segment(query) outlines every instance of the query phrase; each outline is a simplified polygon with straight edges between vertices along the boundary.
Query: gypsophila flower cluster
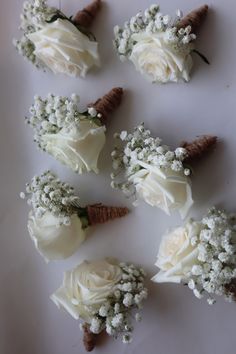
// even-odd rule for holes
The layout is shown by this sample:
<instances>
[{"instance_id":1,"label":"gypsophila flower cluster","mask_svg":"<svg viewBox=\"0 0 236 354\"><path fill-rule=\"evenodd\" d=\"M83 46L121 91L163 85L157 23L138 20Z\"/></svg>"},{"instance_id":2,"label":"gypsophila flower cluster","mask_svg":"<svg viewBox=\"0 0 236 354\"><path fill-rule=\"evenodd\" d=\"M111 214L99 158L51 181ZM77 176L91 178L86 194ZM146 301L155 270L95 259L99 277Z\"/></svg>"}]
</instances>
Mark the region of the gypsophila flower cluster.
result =
<instances>
[{"instance_id":1,"label":"gypsophila flower cluster","mask_svg":"<svg viewBox=\"0 0 236 354\"><path fill-rule=\"evenodd\" d=\"M124 29L117 26L114 29L115 38L114 45L122 61L129 57L131 55L133 46L137 43L133 35L140 33L152 34L163 33L165 41L170 45L178 52L190 52L193 48L192 42L196 39L196 35L191 32L191 26L186 26L188 27L178 29L177 26L182 17L181 11L177 10L175 19L173 19L168 15L164 15L161 13L158 5L151 5L150 8L146 9L144 13L140 12L124 24Z\"/></svg>"},{"instance_id":2,"label":"gypsophila flower cluster","mask_svg":"<svg viewBox=\"0 0 236 354\"><path fill-rule=\"evenodd\" d=\"M16 48L19 53L20 54L31 62L38 68L43 68L44 66L44 64L38 59L34 53L35 47L33 43L32 43L24 34L20 40L13 39L13 44Z\"/></svg>"},{"instance_id":3,"label":"gypsophila flower cluster","mask_svg":"<svg viewBox=\"0 0 236 354\"><path fill-rule=\"evenodd\" d=\"M188 275L188 285L189 287L197 298L202 298L205 292L209 294L208 301L209 305L215 302L214 295L223 295L226 299L231 300L233 295L227 291L227 287L236 276L236 215L230 215L223 211L212 208L202 220L202 229L198 237L195 236L191 241L193 245L197 244L198 250L198 264L195 264Z\"/></svg>"},{"instance_id":4,"label":"gypsophila flower cluster","mask_svg":"<svg viewBox=\"0 0 236 354\"><path fill-rule=\"evenodd\" d=\"M147 276L142 268L138 268L131 264L121 263L120 267L122 271L122 276L120 281L117 285L113 294L111 294L107 300L93 316L90 327L91 332L98 334L104 330L108 333L107 334L115 337L122 336L123 343L130 343L132 340L132 333L133 329L132 324L132 318L131 318L133 310L137 309L138 310L142 309L143 301L147 298L148 292L144 285L144 278ZM139 312L134 315L138 323L141 319Z\"/></svg>"},{"instance_id":5,"label":"gypsophila flower cluster","mask_svg":"<svg viewBox=\"0 0 236 354\"><path fill-rule=\"evenodd\" d=\"M139 171L149 166L157 167L163 169L171 169L176 172L183 172L187 177L191 172L189 168L185 168L183 162L187 155L187 150L179 146L175 151L171 151L169 147L165 145L162 145L162 140L159 138L153 138L150 131L145 129L143 123L134 129L134 132L129 134L127 131L123 131L119 134L115 134L115 138L122 142L122 146L117 146L111 154L113 162L113 169L116 171L111 175L112 181L111 186L116 189L120 189L127 194L132 193L133 184L129 181L130 177ZM119 177L123 171L125 175L125 181L118 181Z\"/></svg>"},{"instance_id":6,"label":"gypsophila flower cluster","mask_svg":"<svg viewBox=\"0 0 236 354\"><path fill-rule=\"evenodd\" d=\"M30 1L25 1L23 5L23 9L22 13L20 17L21 21L19 29L23 32L23 37L19 40L14 39L13 42L14 45L20 54L32 62L35 66L39 68L44 67L44 65L33 53L35 48L33 43L27 38L27 35L41 29L44 24L48 21L56 14L60 13L60 11L53 7L49 7L46 0L34 0Z\"/></svg>"},{"instance_id":7,"label":"gypsophila flower cluster","mask_svg":"<svg viewBox=\"0 0 236 354\"><path fill-rule=\"evenodd\" d=\"M25 1L23 4L23 12L20 17L21 21L21 23L19 29L23 31L24 33L29 34L27 33L32 33L40 29L41 29L42 25L46 25L47 21L51 19L53 15L55 15L59 10L53 7L48 6L46 0L33 0L31 1Z\"/></svg>"},{"instance_id":8,"label":"gypsophila flower cluster","mask_svg":"<svg viewBox=\"0 0 236 354\"><path fill-rule=\"evenodd\" d=\"M59 180L51 171L47 171L39 176L34 176L30 183L26 184L26 193L21 193L20 195L22 199L28 198L27 202L31 206L36 217L41 218L47 211L52 213L56 216L62 220L62 224L69 225L70 223L70 217L74 212L73 204L74 205L78 204L79 199L74 193L74 188L68 184Z\"/></svg>"},{"instance_id":9,"label":"gypsophila flower cluster","mask_svg":"<svg viewBox=\"0 0 236 354\"><path fill-rule=\"evenodd\" d=\"M87 119L93 120L98 126L100 123L101 114L97 112L95 108L88 108L87 112L81 113L79 111L78 103L80 98L76 94L72 94L71 98L60 96L56 96L52 94L48 94L47 98L43 99L38 95L34 97L34 104L30 108L30 118L26 117L26 123L33 127L35 132L34 140L38 145L39 148L45 151L45 144L42 138L44 134L55 134L59 132L62 128L69 128L71 124L75 124L79 129L79 125L82 120Z\"/></svg>"}]
</instances>

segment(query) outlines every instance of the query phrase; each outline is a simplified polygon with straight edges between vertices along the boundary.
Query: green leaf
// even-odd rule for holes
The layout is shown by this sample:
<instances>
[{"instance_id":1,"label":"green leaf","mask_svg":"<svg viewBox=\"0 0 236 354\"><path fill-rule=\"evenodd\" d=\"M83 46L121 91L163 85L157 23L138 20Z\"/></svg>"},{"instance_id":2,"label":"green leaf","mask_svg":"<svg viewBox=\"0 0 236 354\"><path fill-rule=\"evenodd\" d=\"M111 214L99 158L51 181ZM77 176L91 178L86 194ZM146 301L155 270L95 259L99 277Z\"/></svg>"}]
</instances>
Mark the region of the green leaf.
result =
<instances>
[{"instance_id":1,"label":"green leaf","mask_svg":"<svg viewBox=\"0 0 236 354\"><path fill-rule=\"evenodd\" d=\"M59 12L56 13L56 14L51 17L51 19L46 21L48 23L52 23L56 21L58 19L68 20L68 19L63 13Z\"/></svg>"},{"instance_id":2,"label":"green leaf","mask_svg":"<svg viewBox=\"0 0 236 354\"><path fill-rule=\"evenodd\" d=\"M80 219L82 224L82 228L85 229L89 226L89 220L87 210L87 208L79 207L77 209L77 214Z\"/></svg>"},{"instance_id":3,"label":"green leaf","mask_svg":"<svg viewBox=\"0 0 236 354\"><path fill-rule=\"evenodd\" d=\"M91 121L98 125L99 127L103 125L102 124L101 120L97 117L90 117L92 116L88 113L87 109L86 111L81 113L81 115L82 115Z\"/></svg>"},{"instance_id":4,"label":"green leaf","mask_svg":"<svg viewBox=\"0 0 236 354\"><path fill-rule=\"evenodd\" d=\"M58 11L50 19L50 20L45 21L48 23L52 23L56 21L58 19L66 20L73 24L79 31L85 35L92 41L96 41L96 37L94 36L92 32L91 32L87 29L82 26L78 25L79 24L74 23L73 18L73 16L70 16L69 18L65 16L62 12Z\"/></svg>"}]
</instances>

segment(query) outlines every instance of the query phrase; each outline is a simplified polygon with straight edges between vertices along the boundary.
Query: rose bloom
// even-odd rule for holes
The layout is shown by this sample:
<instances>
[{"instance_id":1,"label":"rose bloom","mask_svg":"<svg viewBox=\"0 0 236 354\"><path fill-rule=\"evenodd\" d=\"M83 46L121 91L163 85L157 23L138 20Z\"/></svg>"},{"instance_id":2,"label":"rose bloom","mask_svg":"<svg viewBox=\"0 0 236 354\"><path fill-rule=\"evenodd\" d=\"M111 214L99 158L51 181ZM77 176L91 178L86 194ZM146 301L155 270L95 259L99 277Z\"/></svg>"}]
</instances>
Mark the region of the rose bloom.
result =
<instances>
[{"instance_id":1,"label":"rose bloom","mask_svg":"<svg viewBox=\"0 0 236 354\"><path fill-rule=\"evenodd\" d=\"M184 175L183 171L176 172L171 169L161 169L158 167L142 163L143 167L145 167L130 177L130 181L134 183L138 196L150 205L160 208L169 215L172 210L178 210L182 218L186 216L193 203L190 181L188 177Z\"/></svg>"},{"instance_id":2,"label":"rose bloom","mask_svg":"<svg viewBox=\"0 0 236 354\"><path fill-rule=\"evenodd\" d=\"M193 246L191 243L191 238L198 236L200 233L202 228L202 224L198 222L188 222L184 227L180 227L176 228L163 236L160 246L157 258L157 262L154 264L161 270L151 279L155 282L160 283L166 282L179 283L186 280L188 271L191 271L193 265L198 264L198 248L197 243Z\"/></svg>"},{"instance_id":3,"label":"rose bloom","mask_svg":"<svg viewBox=\"0 0 236 354\"><path fill-rule=\"evenodd\" d=\"M120 281L122 273L120 266L114 260L106 259L105 260L89 262L85 261L71 271L67 271L64 275L63 285L50 297L58 307L66 310L73 318L77 320L81 318L89 324L91 320L93 311L98 311L101 306L105 303L107 299L114 291L117 283Z\"/></svg>"},{"instance_id":4,"label":"rose bloom","mask_svg":"<svg viewBox=\"0 0 236 354\"><path fill-rule=\"evenodd\" d=\"M62 163L66 165L76 172L82 173L84 171L91 171L98 172L98 168L97 166L99 155L105 144L106 137L105 136L105 126L100 127L87 119L80 122L79 127L73 124L70 127L62 128L60 132L55 134L43 134L42 139L43 145L47 152L53 156Z\"/></svg>"},{"instance_id":5,"label":"rose bloom","mask_svg":"<svg viewBox=\"0 0 236 354\"><path fill-rule=\"evenodd\" d=\"M149 34L145 33L135 34L131 37L137 42L133 47L130 59L134 64L137 70L142 74L150 81L155 82L166 83L171 81L174 82L178 82L181 78L188 82L190 78L190 72L193 64L191 55L190 54L190 50L178 52L165 40L165 34L161 32L154 34Z\"/></svg>"},{"instance_id":6,"label":"rose bloom","mask_svg":"<svg viewBox=\"0 0 236 354\"><path fill-rule=\"evenodd\" d=\"M35 48L34 54L50 69L55 73L61 73L76 77L78 76L85 77L89 69L94 66L99 66L98 43L90 40L87 36L80 32L72 23L67 20L57 19L56 21L45 25L42 29L33 33L27 35L28 39L34 44Z\"/></svg>"},{"instance_id":7,"label":"rose bloom","mask_svg":"<svg viewBox=\"0 0 236 354\"><path fill-rule=\"evenodd\" d=\"M81 244L85 239L85 233L82 227L81 221L79 217L75 214L70 217L70 225L60 225L63 220L55 216L51 213L47 212L41 217L36 217L32 212L29 214L28 229L31 237L34 243L37 250L43 257L47 261L57 260L64 259L70 257L74 253L75 253Z\"/></svg>"}]
</instances>

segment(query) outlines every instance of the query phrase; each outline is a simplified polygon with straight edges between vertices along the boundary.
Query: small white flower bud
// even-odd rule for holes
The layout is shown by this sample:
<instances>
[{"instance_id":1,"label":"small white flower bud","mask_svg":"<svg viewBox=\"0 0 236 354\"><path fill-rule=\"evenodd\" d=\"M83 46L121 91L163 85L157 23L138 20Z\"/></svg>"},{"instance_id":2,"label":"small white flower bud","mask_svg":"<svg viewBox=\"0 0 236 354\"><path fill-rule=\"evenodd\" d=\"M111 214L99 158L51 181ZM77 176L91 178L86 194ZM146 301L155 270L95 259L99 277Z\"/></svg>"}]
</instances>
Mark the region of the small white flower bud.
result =
<instances>
[{"instance_id":1,"label":"small white flower bud","mask_svg":"<svg viewBox=\"0 0 236 354\"><path fill-rule=\"evenodd\" d=\"M94 107L90 107L88 108L88 112L92 117L96 117L97 116L97 112L95 108Z\"/></svg>"},{"instance_id":2,"label":"small white flower bud","mask_svg":"<svg viewBox=\"0 0 236 354\"><path fill-rule=\"evenodd\" d=\"M195 283L193 279L190 279L188 283L189 290L190 288L192 291L195 287Z\"/></svg>"},{"instance_id":3,"label":"small white flower bud","mask_svg":"<svg viewBox=\"0 0 236 354\"><path fill-rule=\"evenodd\" d=\"M177 9L176 13L177 17L182 18L183 16L183 12L179 9Z\"/></svg>"},{"instance_id":4,"label":"small white flower bud","mask_svg":"<svg viewBox=\"0 0 236 354\"><path fill-rule=\"evenodd\" d=\"M193 292L195 296L199 299L202 299L203 297L203 296L198 289L194 289Z\"/></svg>"},{"instance_id":5,"label":"small white flower bud","mask_svg":"<svg viewBox=\"0 0 236 354\"><path fill-rule=\"evenodd\" d=\"M26 196L24 192L21 192L20 194L20 198L23 199L25 199Z\"/></svg>"},{"instance_id":6,"label":"small white flower bud","mask_svg":"<svg viewBox=\"0 0 236 354\"><path fill-rule=\"evenodd\" d=\"M201 275L203 271L202 267L199 265L195 265L191 268L193 269L191 270L193 275Z\"/></svg>"},{"instance_id":7,"label":"small white flower bud","mask_svg":"<svg viewBox=\"0 0 236 354\"><path fill-rule=\"evenodd\" d=\"M71 95L72 102L73 101L75 103L79 103L80 99L80 96L74 93Z\"/></svg>"},{"instance_id":8,"label":"small white flower bud","mask_svg":"<svg viewBox=\"0 0 236 354\"><path fill-rule=\"evenodd\" d=\"M191 173L190 169L184 169L184 172L185 176L189 176Z\"/></svg>"},{"instance_id":9,"label":"small white flower bud","mask_svg":"<svg viewBox=\"0 0 236 354\"><path fill-rule=\"evenodd\" d=\"M126 139L127 135L127 131L122 131L120 134L120 138L122 141Z\"/></svg>"},{"instance_id":10,"label":"small white flower bud","mask_svg":"<svg viewBox=\"0 0 236 354\"><path fill-rule=\"evenodd\" d=\"M209 305L211 305L215 304L216 300L212 298L208 298L207 301Z\"/></svg>"}]
</instances>

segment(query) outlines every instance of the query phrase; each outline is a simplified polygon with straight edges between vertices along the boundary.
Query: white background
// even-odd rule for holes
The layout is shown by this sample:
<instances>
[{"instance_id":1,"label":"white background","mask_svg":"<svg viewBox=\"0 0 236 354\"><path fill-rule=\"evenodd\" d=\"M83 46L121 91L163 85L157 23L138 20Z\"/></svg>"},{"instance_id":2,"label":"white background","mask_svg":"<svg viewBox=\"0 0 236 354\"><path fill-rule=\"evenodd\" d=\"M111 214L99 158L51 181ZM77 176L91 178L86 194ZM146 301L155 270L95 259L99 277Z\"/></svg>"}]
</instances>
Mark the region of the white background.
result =
<instances>
[{"instance_id":1,"label":"white background","mask_svg":"<svg viewBox=\"0 0 236 354\"><path fill-rule=\"evenodd\" d=\"M219 135L220 142L215 152L195 167L195 175L192 180L195 203L190 215L200 217L210 205L216 204L233 211L236 206L235 180L236 176L235 159L236 144L235 89L236 78L235 61L236 46L235 35L235 17L236 5L234 0L214 0L209 4L211 9L198 41L198 49L209 58L211 65L207 66L197 56L191 83L185 84L151 85L138 74L130 63L121 63L112 49L112 29L115 24L121 24L132 15L150 6L151 0L106 0L93 28L99 42L103 67L83 80L45 74L37 70L18 55L12 45L12 38L19 35L17 30L22 0L1 0L0 15L0 36L1 40L0 77L1 88L0 101L1 119L0 142L0 226L1 230L0 283L0 354L84 354L79 324L66 313L58 310L48 297L61 283L63 271L70 268L85 259L101 258L105 256L114 256L143 265L151 278L157 270L153 265L155 260L161 235L167 228L178 225L181 221L178 216L168 217L159 210L144 204L132 211L128 217L96 228L77 253L71 259L46 265L43 259L36 252L26 229L28 206L18 197L25 184L32 176L50 168L77 188L83 204L100 201L113 204L132 206L119 192L114 192L110 187L110 153L113 147L113 132L131 128L143 120L155 135L162 137L166 143L174 147L183 139L191 139L198 135L206 133ZM236 304L226 303L221 299L211 308L204 300L197 300L186 287L174 285L159 285L149 282L150 296L143 313L143 321L136 325L133 344L127 346L110 338L96 349L96 353L113 354L157 354L235 354L235 329ZM83 106L104 94L114 86L123 86L126 91L122 107L114 114L108 130L106 147L100 160L101 175L78 176L46 155L38 151L32 140L32 129L24 125L24 119L35 93L45 96L49 92L68 95L74 92L80 93ZM173 15L178 7L186 12L200 5L199 0L164 0L162 4L162 11ZM88 2L83 0L62 0L62 9L69 16Z\"/></svg>"}]
</instances>

